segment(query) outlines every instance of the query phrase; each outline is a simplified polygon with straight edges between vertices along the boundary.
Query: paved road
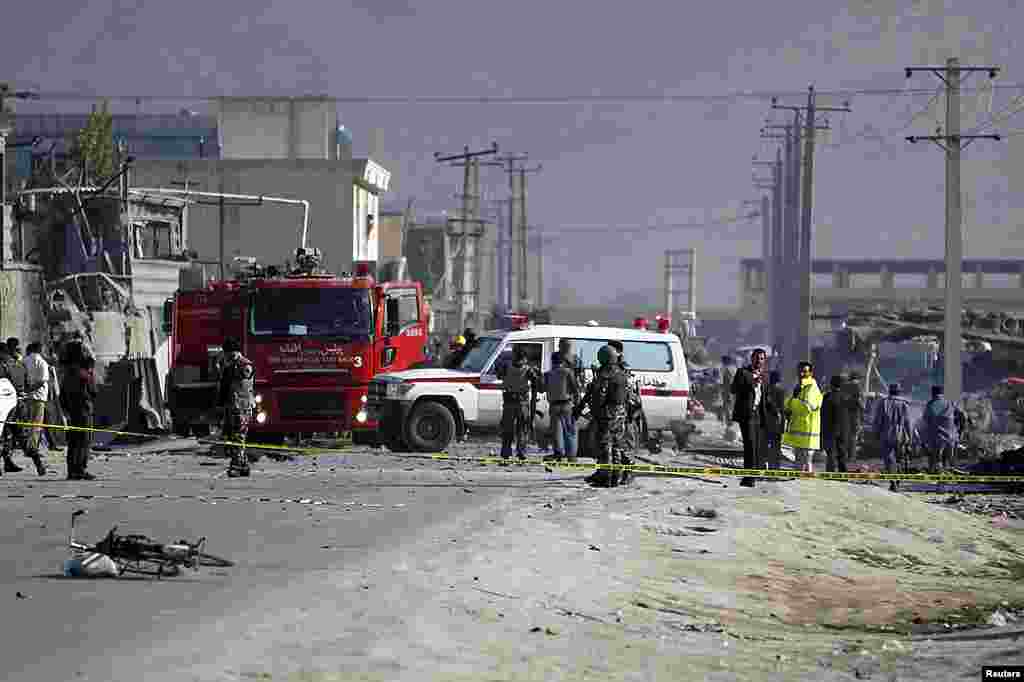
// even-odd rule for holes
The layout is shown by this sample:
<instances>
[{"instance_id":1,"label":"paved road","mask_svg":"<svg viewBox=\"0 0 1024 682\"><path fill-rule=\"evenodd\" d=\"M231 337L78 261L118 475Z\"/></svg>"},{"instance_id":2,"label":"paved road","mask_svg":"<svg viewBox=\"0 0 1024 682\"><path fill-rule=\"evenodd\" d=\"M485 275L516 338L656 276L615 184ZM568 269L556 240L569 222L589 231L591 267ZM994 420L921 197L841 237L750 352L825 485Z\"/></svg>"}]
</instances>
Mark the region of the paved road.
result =
<instances>
[{"instance_id":1,"label":"paved road","mask_svg":"<svg viewBox=\"0 0 1024 682\"><path fill-rule=\"evenodd\" d=\"M484 473L471 465L449 466L442 462L410 461L384 455L325 456L288 463L262 461L249 481L223 478L224 462L187 453L98 457L91 468L102 478L95 482L67 482L55 472L42 480L26 472L0 478L0 595L4 624L0 647L0 680L140 680L160 669L139 670L139 652L158 651L165 641L178 661L187 660L189 636L223 616L239 613L272 592L287 595L282 590L361 562L381 550L390 550L458 518L480 515L491 501L548 477L538 468ZM116 523L125 532L140 532L165 541L208 535L208 550L237 562L231 570L206 569L169 579L75 580L61 576L71 511L81 508L89 512L79 520L79 539L98 540ZM227 633L234 640L244 633Z\"/></svg>"}]
</instances>

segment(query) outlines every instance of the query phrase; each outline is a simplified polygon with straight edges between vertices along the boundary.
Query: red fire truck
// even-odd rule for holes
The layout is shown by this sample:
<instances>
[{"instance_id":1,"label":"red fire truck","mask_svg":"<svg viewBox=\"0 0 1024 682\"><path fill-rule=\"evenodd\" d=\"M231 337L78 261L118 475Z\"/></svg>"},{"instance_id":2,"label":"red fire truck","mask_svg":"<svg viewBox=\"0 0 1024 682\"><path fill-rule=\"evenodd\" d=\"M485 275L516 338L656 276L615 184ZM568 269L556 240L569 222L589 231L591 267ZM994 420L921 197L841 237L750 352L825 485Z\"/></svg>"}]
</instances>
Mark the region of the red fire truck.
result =
<instances>
[{"instance_id":1,"label":"red fire truck","mask_svg":"<svg viewBox=\"0 0 1024 682\"><path fill-rule=\"evenodd\" d=\"M211 425L218 423L216 404L221 345L225 337L237 337L255 369L257 411L249 432L252 442L282 443L286 434L350 432L357 443L373 442L376 424L369 421L365 407L368 383L378 373L408 369L424 361L429 313L420 283L409 281L375 282L372 262L357 262L351 275L334 276L321 270L319 250L299 247L294 254L299 267L287 272L259 266L249 259L247 271L228 281L214 281L197 290L179 290L165 307L165 326L170 326L170 361L166 395L176 433L207 435Z\"/></svg>"}]
</instances>

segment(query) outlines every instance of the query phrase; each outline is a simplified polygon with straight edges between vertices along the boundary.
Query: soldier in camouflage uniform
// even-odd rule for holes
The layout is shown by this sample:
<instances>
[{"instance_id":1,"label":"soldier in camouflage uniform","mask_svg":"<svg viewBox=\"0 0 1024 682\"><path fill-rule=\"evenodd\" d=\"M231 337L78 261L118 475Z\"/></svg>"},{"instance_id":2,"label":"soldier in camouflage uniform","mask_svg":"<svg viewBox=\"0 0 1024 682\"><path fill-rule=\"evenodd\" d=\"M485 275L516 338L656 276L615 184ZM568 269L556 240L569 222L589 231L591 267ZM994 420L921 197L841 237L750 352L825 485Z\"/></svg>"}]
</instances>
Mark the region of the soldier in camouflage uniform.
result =
<instances>
[{"instance_id":1,"label":"soldier in camouflage uniform","mask_svg":"<svg viewBox=\"0 0 1024 682\"><path fill-rule=\"evenodd\" d=\"M222 437L226 441L225 448L230 457L230 465L227 473L229 477L248 477L250 473L250 466L244 449L244 445L255 405L254 384L254 370L251 362L241 354L239 342L233 338L228 338L223 343L224 358L221 371L219 391L219 404L224 410L222 429Z\"/></svg>"},{"instance_id":2,"label":"soldier in camouflage uniform","mask_svg":"<svg viewBox=\"0 0 1024 682\"><path fill-rule=\"evenodd\" d=\"M627 384L626 377L619 363L620 358L616 350L607 345L599 349L597 356L600 367L586 394L574 412L574 417L578 418L584 407L589 407L596 426L597 451L596 456L598 464L621 465L625 458L619 445L624 438L626 417ZM601 468L587 481L596 487L616 487L621 481L621 471L613 469Z\"/></svg>"},{"instance_id":3,"label":"soldier in camouflage uniform","mask_svg":"<svg viewBox=\"0 0 1024 682\"><path fill-rule=\"evenodd\" d=\"M626 411L625 426L621 440L615 445L618 449L618 461L624 465L630 465L634 462L628 455L633 453L634 445L639 443L643 435L640 431L639 423L642 419L642 403L637 383L628 363L624 360L624 344L616 339L606 343L620 355L618 365L625 377L626 385ZM626 470L621 470L618 484L625 484L630 477L630 472Z\"/></svg>"},{"instance_id":4,"label":"soldier in camouflage uniform","mask_svg":"<svg viewBox=\"0 0 1024 682\"><path fill-rule=\"evenodd\" d=\"M513 361L510 367L501 369L499 376L503 382L503 406L501 422L502 440L501 456L505 465L510 460L513 440L515 441L517 458L521 464L526 459L525 448L533 416L531 412L531 395L540 389L540 377L538 372L528 363L524 347L513 345Z\"/></svg>"}]
</instances>

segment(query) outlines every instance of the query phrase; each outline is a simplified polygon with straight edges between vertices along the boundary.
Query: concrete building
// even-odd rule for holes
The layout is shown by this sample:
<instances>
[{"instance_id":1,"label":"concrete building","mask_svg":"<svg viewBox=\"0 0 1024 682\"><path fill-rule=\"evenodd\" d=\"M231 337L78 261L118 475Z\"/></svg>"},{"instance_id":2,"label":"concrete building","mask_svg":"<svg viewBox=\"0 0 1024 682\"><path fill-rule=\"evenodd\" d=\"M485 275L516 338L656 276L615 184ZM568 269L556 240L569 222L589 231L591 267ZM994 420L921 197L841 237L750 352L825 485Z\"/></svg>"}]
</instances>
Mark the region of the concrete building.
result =
<instances>
[{"instance_id":1,"label":"concrete building","mask_svg":"<svg viewBox=\"0 0 1024 682\"><path fill-rule=\"evenodd\" d=\"M390 173L372 159L351 159L351 136L338 124L336 105L329 98L225 98L215 102L220 159L144 159L137 162L131 184L137 187L188 187L200 191L256 196L262 195L305 200L310 204L307 244L322 250L327 267L336 272L350 271L354 260L379 260L379 197L389 189ZM190 207L190 246L204 262L230 265L234 256L251 256L268 263L279 263L289 258L300 243L303 217L299 207L260 204L256 200L228 200L222 206L214 199Z\"/></svg>"},{"instance_id":2,"label":"concrete building","mask_svg":"<svg viewBox=\"0 0 1024 682\"><path fill-rule=\"evenodd\" d=\"M267 161L243 160L142 161L137 164L132 180L135 187L181 187L186 183L194 190L256 196L262 195L306 200L310 203L307 245L322 249L327 267L335 272L350 271L353 260L378 260L378 231L377 227L379 195L387 191L389 176L387 171L369 159L336 161L313 159L280 159ZM258 200L225 200L223 210L216 199L205 199L189 208L189 248L197 252L201 261L212 263L223 261L229 267L235 256L251 256L267 263L279 263L291 258L295 248L300 245L304 214L299 206L260 204Z\"/></svg>"},{"instance_id":3,"label":"concrete building","mask_svg":"<svg viewBox=\"0 0 1024 682\"><path fill-rule=\"evenodd\" d=\"M407 219L406 212L394 207L386 207L379 212L379 238L378 242L380 261L390 261L402 258L404 254L404 229Z\"/></svg>"},{"instance_id":4,"label":"concrete building","mask_svg":"<svg viewBox=\"0 0 1024 682\"><path fill-rule=\"evenodd\" d=\"M304 159L344 160L343 150L339 150L337 135L337 108L333 99L325 97L287 98L265 98L232 97L219 99L214 103L222 158L237 160Z\"/></svg>"}]
</instances>

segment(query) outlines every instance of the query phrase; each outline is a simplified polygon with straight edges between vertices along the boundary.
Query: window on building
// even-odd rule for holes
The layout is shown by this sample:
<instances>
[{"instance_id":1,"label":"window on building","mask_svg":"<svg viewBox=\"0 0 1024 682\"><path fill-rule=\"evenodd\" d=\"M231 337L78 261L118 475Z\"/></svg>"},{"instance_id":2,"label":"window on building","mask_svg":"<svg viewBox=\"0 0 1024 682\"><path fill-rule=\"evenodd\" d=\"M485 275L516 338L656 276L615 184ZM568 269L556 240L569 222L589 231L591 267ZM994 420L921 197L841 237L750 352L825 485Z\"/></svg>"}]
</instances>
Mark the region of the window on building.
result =
<instances>
[{"instance_id":1,"label":"window on building","mask_svg":"<svg viewBox=\"0 0 1024 682\"><path fill-rule=\"evenodd\" d=\"M136 257L143 258L168 258L174 255L175 241L174 225L168 222L156 221L149 221L135 225L135 235L136 239L135 250Z\"/></svg>"}]
</instances>

